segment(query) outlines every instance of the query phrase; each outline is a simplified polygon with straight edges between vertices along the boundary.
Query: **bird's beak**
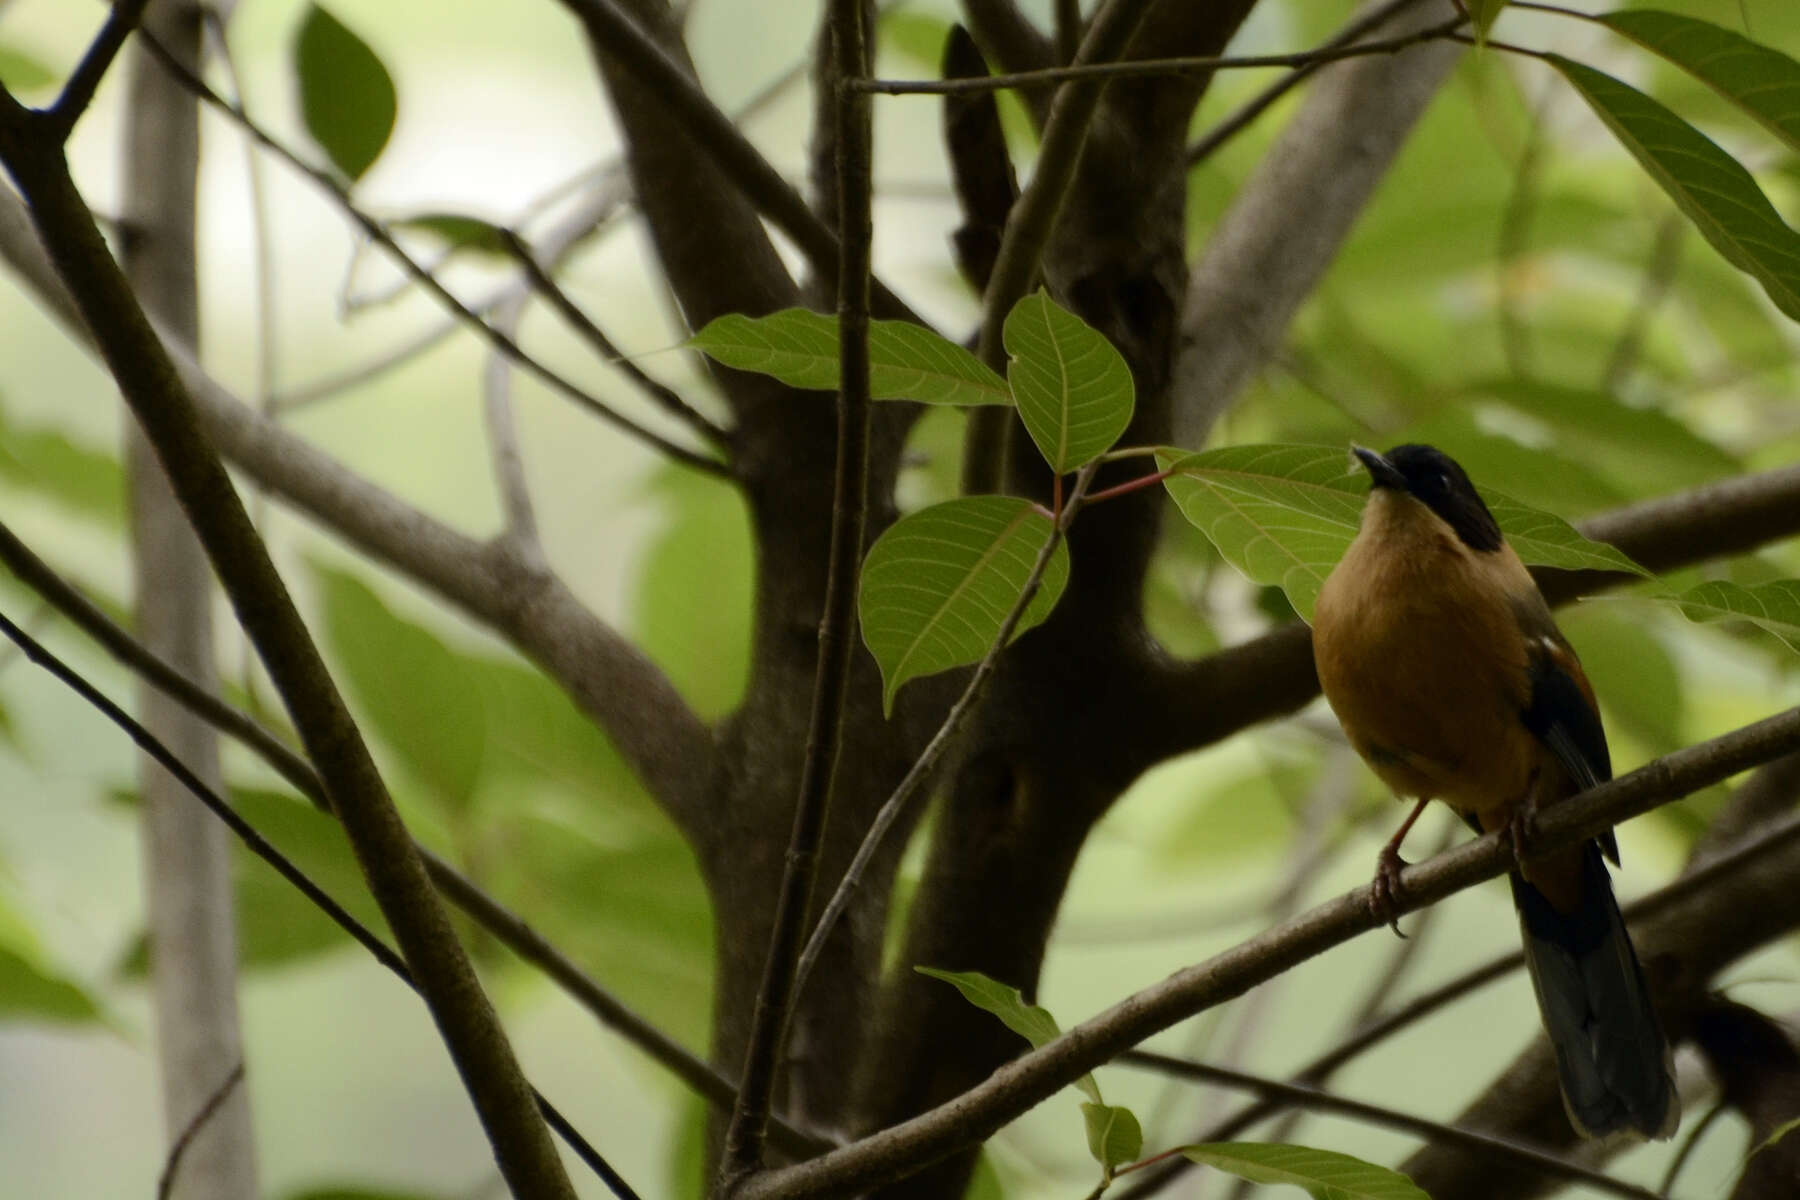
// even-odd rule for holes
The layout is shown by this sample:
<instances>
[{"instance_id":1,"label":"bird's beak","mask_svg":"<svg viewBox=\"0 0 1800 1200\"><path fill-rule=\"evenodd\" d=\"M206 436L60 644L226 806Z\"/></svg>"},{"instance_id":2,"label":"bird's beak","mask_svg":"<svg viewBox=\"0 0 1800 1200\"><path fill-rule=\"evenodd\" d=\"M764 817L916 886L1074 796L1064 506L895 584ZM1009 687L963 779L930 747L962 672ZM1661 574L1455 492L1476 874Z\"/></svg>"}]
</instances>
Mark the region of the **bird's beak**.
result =
<instances>
[{"instance_id":1,"label":"bird's beak","mask_svg":"<svg viewBox=\"0 0 1800 1200\"><path fill-rule=\"evenodd\" d=\"M1387 487L1403 492L1407 491L1405 477L1380 453L1365 447L1352 445L1352 453L1368 471L1376 488Z\"/></svg>"}]
</instances>

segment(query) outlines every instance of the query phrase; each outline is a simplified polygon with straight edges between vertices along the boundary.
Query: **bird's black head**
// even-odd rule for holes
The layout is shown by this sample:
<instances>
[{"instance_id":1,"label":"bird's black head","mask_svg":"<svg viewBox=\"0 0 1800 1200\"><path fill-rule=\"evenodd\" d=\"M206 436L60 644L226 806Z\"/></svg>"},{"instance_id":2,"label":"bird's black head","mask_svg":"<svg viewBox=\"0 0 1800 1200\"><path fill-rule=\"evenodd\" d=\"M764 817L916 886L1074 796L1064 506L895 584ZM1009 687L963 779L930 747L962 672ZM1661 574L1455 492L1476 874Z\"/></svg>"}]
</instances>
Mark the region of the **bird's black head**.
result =
<instances>
[{"instance_id":1,"label":"bird's black head","mask_svg":"<svg viewBox=\"0 0 1800 1200\"><path fill-rule=\"evenodd\" d=\"M1500 528L1461 467L1454 460L1430 445L1408 444L1395 447L1384 455L1362 447L1353 448L1356 456L1370 472L1373 489L1390 488L1417 498L1447 523L1467 546L1477 551L1497 551L1502 544Z\"/></svg>"}]
</instances>

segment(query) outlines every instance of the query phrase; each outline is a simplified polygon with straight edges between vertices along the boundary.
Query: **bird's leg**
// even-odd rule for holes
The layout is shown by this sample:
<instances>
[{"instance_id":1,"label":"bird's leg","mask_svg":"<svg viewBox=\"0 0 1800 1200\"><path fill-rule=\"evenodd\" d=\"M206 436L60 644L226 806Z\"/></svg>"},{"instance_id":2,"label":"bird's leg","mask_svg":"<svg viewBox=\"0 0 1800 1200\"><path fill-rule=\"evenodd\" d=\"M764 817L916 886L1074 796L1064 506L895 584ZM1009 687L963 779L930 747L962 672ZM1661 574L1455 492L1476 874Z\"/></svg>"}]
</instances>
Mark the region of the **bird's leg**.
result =
<instances>
[{"instance_id":1,"label":"bird's leg","mask_svg":"<svg viewBox=\"0 0 1800 1200\"><path fill-rule=\"evenodd\" d=\"M1413 808L1396 832L1383 847L1378 855L1376 872L1371 884L1370 903L1371 910L1377 919L1389 924L1397 936L1406 937L1399 929L1397 906L1400 890L1399 873L1406 864L1398 852L1405 838L1429 802L1429 796L1417 800Z\"/></svg>"},{"instance_id":2,"label":"bird's leg","mask_svg":"<svg viewBox=\"0 0 1800 1200\"><path fill-rule=\"evenodd\" d=\"M1527 857L1528 846L1534 835L1535 816L1539 807L1543 776L1541 769L1534 769L1525 793L1520 802L1514 805L1506 826L1508 839L1512 849L1516 866L1522 870Z\"/></svg>"}]
</instances>

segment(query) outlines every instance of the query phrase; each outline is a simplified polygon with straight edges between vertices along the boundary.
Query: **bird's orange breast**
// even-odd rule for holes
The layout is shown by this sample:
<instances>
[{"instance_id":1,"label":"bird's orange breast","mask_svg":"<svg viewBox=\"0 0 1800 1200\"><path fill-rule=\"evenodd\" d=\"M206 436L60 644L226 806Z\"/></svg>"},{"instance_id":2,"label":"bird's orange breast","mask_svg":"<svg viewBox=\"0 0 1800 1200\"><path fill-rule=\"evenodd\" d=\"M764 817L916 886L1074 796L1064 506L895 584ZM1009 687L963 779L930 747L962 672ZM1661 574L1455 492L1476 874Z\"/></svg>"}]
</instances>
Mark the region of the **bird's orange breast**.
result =
<instances>
[{"instance_id":1,"label":"bird's orange breast","mask_svg":"<svg viewBox=\"0 0 1800 1200\"><path fill-rule=\"evenodd\" d=\"M1373 497L1362 532L1325 584L1315 608L1314 651L1322 690L1353 744L1378 775L1402 797L1441 798L1465 815L1497 814L1524 798L1541 758L1540 746L1519 719L1529 694L1527 649L1514 613L1493 575L1518 564L1510 550L1478 557L1412 501L1396 498L1391 505Z\"/></svg>"}]
</instances>

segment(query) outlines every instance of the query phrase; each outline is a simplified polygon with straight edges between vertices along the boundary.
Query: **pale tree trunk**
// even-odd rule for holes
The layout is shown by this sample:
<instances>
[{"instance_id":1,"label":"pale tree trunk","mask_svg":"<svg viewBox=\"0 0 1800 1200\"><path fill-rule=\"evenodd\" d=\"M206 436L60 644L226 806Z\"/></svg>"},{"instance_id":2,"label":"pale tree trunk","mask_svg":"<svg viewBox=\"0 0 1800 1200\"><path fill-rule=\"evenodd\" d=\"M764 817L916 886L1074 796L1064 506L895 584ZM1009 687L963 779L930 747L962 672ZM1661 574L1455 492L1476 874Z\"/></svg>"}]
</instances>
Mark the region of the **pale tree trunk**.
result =
<instances>
[{"instance_id":1,"label":"pale tree trunk","mask_svg":"<svg viewBox=\"0 0 1800 1200\"><path fill-rule=\"evenodd\" d=\"M146 758L139 765L144 821L144 867L165 1126L171 1145L188 1130L242 1063L236 979L236 933L228 836L223 826L175 780ZM145 309L191 348L198 345L195 236L198 127L196 102L147 53L133 46L128 55L121 218L123 265ZM136 622L146 645L190 678L215 687L210 569L149 446L134 424L125 433L135 571ZM240 1083L201 1126L182 1156L172 1192L179 1200L247 1200L259 1194L247 1091ZM213 788L222 790L217 737L211 729L146 685L139 685L142 721ZM156 0L143 22L147 30L189 64L198 62L203 31L199 6L188 0Z\"/></svg>"}]
</instances>

